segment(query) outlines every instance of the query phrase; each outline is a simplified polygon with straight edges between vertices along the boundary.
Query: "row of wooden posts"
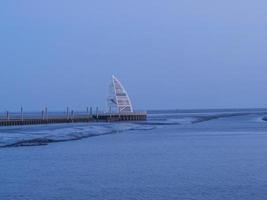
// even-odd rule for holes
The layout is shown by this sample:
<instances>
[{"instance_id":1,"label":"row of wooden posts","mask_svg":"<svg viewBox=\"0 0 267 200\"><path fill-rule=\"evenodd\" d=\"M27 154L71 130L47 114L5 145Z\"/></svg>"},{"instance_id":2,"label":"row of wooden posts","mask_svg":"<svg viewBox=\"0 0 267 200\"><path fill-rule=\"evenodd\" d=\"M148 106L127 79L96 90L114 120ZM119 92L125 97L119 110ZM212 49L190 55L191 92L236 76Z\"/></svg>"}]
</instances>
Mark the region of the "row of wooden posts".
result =
<instances>
[{"instance_id":1,"label":"row of wooden posts","mask_svg":"<svg viewBox=\"0 0 267 200\"><path fill-rule=\"evenodd\" d=\"M93 113L93 108L91 107L87 107L86 111L86 115L89 117L93 117L91 116L95 115L97 119L99 115L99 108L97 107L96 106L95 113ZM75 112L74 110L70 110L68 106L66 112L66 119L73 119L75 116ZM45 109L41 111L41 116L42 120L48 119L48 109L46 106ZM21 107L20 112L20 118L19 118L22 122L25 118L24 111L23 107ZM7 121L11 120L11 115L9 111L6 111L6 118L2 119L3 120L7 120ZM111 109L109 110L111 111ZM110 113L111 116L111 112Z\"/></svg>"}]
</instances>

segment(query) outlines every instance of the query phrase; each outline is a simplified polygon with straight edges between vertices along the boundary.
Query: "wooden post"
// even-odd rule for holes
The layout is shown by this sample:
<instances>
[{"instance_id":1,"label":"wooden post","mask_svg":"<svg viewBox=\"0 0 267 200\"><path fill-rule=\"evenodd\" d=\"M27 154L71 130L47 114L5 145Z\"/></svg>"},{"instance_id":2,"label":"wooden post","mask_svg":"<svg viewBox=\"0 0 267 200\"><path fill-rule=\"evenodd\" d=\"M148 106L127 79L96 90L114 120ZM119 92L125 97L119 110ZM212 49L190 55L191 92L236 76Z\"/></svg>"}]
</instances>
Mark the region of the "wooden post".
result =
<instances>
[{"instance_id":1,"label":"wooden post","mask_svg":"<svg viewBox=\"0 0 267 200\"><path fill-rule=\"evenodd\" d=\"M88 122L90 119L89 107L87 107L87 112Z\"/></svg>"},{"instance_id":2,"label":"wooden post","mask_svg":"<svg viewBox=\"0 0 267 200\"><path fill-rule=\"evenodd\" d=\"M93 110L91 106L90 108L90 116L91 118L93 114Z\"/></svg>"},{"instance_id":3,"label":"wooden post","mask_svg":"<svg viewBox=\"0 0 267 200\"><path fill-rule=\"evenodd\" d=\"M71 113L72 123L74 120L74 111L72 109Z\"/></svg>"},{"instance_id":4,"label":"wooden post","mask_svg":"<svg viewBox=\"0 0 267 200\"><path fill-rule=\"evenodd\" d=\"M98 114L99 110L98 112L98 107L96 107L96 118L98 119L99 118Z\"/></svg>"},{"instance_id":5,"label":"wooden post","mask_svg":"<svg viewBox=\"0 0 267 200\"><path fill-rule=\"evenodd\" d=\"M44 110L42 110L42 120L44 120L45 119Z\"/></svg>"},{"instance_id":6,"label":"wooden post","mask_svg":"<svg viewBox=\"0 0 267 200\"><path fill-rule=\"evenodd\" d=\"M24 119L23 111L23 107L21 107L21 121L25 120Z\"/></svg>"},{"instance_id":7,"label":"wooden post","mask_svg":"<svg viewBox=\"0 0 267 200\"><path fill-rule=\"evenodd\" d=\"M48 110L46 106L45 109L45 119L48 120Z\"/></svg>"},{"instance_id":8,"label":"wooden post","mask_svg":"<svg viewBox=\"0 0 267 200\"><path fill-rule=\"evenodd\" d=\"M7 121L10 121L10 118L9 111L6 112L7 117Z\"/></svg>"},{"instance_id":9,"label":"wooden post","mask_svg":"<svg viewBox=\"0 0 267 200\"><path fill-rule=\"evenodd\" d=\"M69 120L69 107L67 107L67 120Z\"/></svg>"}]
</instances>

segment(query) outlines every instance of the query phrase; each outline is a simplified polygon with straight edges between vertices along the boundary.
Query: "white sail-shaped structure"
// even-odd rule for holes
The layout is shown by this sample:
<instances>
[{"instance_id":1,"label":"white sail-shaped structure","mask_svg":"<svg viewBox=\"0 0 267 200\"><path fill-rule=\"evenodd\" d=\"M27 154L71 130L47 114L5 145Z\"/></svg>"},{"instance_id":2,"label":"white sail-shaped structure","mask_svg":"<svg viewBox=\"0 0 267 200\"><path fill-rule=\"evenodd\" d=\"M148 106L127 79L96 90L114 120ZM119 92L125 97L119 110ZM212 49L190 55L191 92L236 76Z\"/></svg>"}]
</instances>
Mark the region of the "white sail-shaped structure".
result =
<instances>
[{"instance_id":1,"label":"white sail-shaped structure","mask_svg":"<svg viewBox=\"0 0 267 200\"><path fill-rule=\"evenodd\" d=\"M129 112L133 112L133 109L132 104L127 92L119 80L114 76L112 76L112 82L110 86L109 96L107 102L109 111L112 112L117 112L122 113Z\"/></svg>"}]
</instances>

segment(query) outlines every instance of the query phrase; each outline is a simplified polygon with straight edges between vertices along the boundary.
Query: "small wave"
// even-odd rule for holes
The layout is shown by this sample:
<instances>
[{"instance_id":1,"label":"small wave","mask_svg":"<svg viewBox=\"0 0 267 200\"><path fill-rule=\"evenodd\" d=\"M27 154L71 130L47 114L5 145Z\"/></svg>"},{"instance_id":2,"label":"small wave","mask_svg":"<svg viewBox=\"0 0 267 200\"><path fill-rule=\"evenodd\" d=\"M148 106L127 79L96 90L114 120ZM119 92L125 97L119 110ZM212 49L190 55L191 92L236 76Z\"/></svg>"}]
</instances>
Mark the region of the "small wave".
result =
<instances>
[{"instance_id":1,"label":"small wave","mask_svg":"<svg viewBox=\"0 0 267 200\"><path fill-rule=\"evenodd\" d=\"M144 123L147 125L155 126L166 125L183 125L195 123L193 122L197 120L198 119L190 118L175 118L171 119L166 119L165 121L159 120L151 121Z\"/></svg>"},{"instance_id":2,"label":"small wave","mask_svg":"<svg viewBox=\"0 0 267 200\"><path fill-rule=\"evenodd\" d=\"M219 119L224 118L228 118L242 116L250 115L256 113L215 113L217 114L212 113L206 114L194 114L190 115L178 114L169 115L169 114L164 116L163 114L157 114L153 117L151 117L149 121L148 121L144 123L148 125L159 126L163 126L182 125L187 125L201 123Z\"/></svg>"},{"instance_id":3,"label":"small wave","mask_svg":"<svg viewBox=\"0 0 267 200\"><path fill-rule=\"evenodd\" d=\"M0 147L14 147L31 146L35 146L48 145L49 143L62 142L77 140L78 140L90 137L101 136L97 134L73 134L71 135L67 135L70 137L59 138L61 137L56 138L58 137L51 138L47 137L41 138L43 137L33 139L23 140L23 139L13 143L2 146ZM110 133L100 134L102 135L109 134L113 133L111 132Z\"/></svg>"},{"instance_id":4,"label":"small wave","mask_svg":"<svg viewBox=\"0 0 267 200\"><path fill-rule=\"evenodd\" d=\"M0 147L10 147L29 146L33 146L46 145L50 143L70 141L74 140L78 140L91 137L101 136L109 134L120 133L120 132L138 130L149 130L155 128L150 126L131 123L105 123L101 124L93 124L95 125L87 124L88 125L83 124L71 125L73 126L67 125L62 125L54 126L56 125L40 126L34 126L23 128L1 129L0 136Z\"/></svg>"},{"instance_id":5,"label":"small wave","mask_svg":"<svg viewBox=\"0 0 267 200\"><path fill-rule=\"evenodd\" d=\"M265 117L261 119L264 121L267 121L267 117Z\"/></svg>"},{"instance_id":6,"label":"small wave","mask_svg":"<svg viewBox=\"0 0 267 200\"><path fill-rule=\"evenodd\" d=\"M226 118L234 117L243 116L250 115L254 113L232 113L228 114L224 113L223 114L219 114L206 116L199 117L199 119L192 123L199 123L213 120L217 119Z\"/></svg>"}]
</instances>

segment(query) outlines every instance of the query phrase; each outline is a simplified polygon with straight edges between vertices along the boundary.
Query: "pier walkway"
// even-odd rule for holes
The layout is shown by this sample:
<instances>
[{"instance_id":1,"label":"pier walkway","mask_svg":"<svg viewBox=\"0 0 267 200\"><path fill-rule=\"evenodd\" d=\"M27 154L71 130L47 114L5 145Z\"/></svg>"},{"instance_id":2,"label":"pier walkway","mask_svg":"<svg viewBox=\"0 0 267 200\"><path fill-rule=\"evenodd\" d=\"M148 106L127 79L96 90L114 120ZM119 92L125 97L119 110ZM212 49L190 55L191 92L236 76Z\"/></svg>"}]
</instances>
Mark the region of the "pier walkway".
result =
<instances>
[{"instance_id":1,"label":"pier walkway","mask_svg":"<svg viewBox=\"0 0 267 200\"><path fill-rule=\"evenodd\" d=\"M27 125L48 124L71 123L77 123L100 122L105 122L128 121L145 121L147 118L147 112L140 112L118 113L95 113L93 114L89 112L81 112L77 113L73 112L65 112L59 113L61 112L48 113L47 111L43 111L40 113L11 113L7 112L4 114L0 114L0 126L18 126Z\"/></svg>"}]
</instances>

